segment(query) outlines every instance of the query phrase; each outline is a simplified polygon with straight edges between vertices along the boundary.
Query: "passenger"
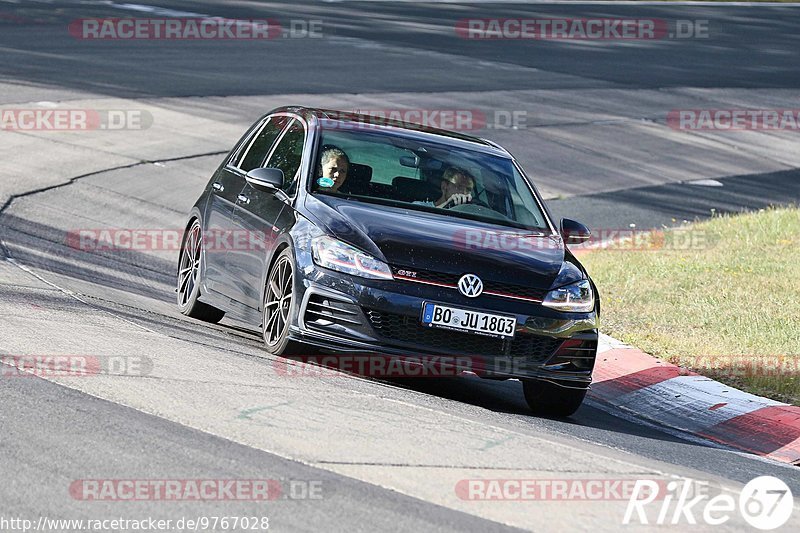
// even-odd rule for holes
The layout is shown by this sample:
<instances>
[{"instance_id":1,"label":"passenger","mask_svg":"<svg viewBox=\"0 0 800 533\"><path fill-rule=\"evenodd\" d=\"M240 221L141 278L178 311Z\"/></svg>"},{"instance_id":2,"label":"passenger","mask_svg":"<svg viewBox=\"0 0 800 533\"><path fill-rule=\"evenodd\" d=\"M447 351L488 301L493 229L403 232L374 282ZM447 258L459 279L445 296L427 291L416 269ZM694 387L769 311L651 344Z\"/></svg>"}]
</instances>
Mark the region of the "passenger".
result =
<instances>
[{"instance_id":1,"label":"passenger","mask_svg":"<svg viewBox=\"0 0 800 533\"><path fill-rule=\"evenodd\" d=\"M441 195L439 199L434 202L415 202L423 205L434 206L440 208L448 208L467 203L472 201L475 188L475 178L467 171L457 167L449 167L443 174L443 178L441 184Z\"/></svg>"},{"instance_id":2,"label":"passenger","mask_svg":"<svg viewBox=\"0 0 800 533\"><path fill-rule=\"evenodd\" d=\"M318 174L320 176L316 181L317 188L326 191L338 192L339 188L345 183L350 164L347 154L341 149L334 147L324 147L320 159L320 164Z\"/></svg>"}]
</instances>

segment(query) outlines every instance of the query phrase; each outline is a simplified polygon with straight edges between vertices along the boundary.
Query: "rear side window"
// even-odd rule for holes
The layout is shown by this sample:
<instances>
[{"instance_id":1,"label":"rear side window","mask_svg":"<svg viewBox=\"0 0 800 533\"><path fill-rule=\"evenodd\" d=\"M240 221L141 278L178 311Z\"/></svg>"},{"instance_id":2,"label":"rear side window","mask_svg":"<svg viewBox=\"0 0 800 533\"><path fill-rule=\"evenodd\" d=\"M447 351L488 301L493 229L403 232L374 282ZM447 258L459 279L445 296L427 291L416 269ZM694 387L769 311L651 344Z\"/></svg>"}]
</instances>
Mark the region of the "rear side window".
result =
<instances>
[{"instance_id":1,"label":"rear side window","mask_svg":"<svg viewBox=\"0 0 800 533\"><path fill-rule=\"evenodd\" d=\"M239 161L234 162L234 166L236 166L245 172L262 166L270 149L280 133L289 121L288 117L278 116L280 117L271 117L258 133L251 138L242 153L239 157Z\"/></svg>"},{"instance_id":2,"label":"rear side window","mask_svg":"<svg viewBox=\"0 0 800 533\"><path fill-rule=\"evenodd\" d=\"M284 191L291 195L294 192L299 175L305 138L305 130L302 123L295 119L290 125L271 155L266 167L271 168L277 168L283 171L284 177Z\"/></svg>"}]
</instances>

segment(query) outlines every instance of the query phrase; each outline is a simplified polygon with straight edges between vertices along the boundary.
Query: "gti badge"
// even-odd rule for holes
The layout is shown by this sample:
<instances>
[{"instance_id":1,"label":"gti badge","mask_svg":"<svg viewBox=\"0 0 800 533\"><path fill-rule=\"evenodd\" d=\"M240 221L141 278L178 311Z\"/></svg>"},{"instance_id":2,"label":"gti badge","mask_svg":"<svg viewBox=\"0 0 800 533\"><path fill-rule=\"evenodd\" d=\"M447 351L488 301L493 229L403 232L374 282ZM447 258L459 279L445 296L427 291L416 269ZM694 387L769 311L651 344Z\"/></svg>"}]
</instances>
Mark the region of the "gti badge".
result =
<instances>
[{"instance_id":1,"label":"gti badge","mask_svg":"<svg viewBox=\"0 0 800 533\"><path fill-rule=\"evenodd\" d=\"M458 286L459 290L464 296L472 298L478 297L483 291L483 284L480 278L473 274L466 274L460 278L458 282Z\"/></svg>"}]
</instances>

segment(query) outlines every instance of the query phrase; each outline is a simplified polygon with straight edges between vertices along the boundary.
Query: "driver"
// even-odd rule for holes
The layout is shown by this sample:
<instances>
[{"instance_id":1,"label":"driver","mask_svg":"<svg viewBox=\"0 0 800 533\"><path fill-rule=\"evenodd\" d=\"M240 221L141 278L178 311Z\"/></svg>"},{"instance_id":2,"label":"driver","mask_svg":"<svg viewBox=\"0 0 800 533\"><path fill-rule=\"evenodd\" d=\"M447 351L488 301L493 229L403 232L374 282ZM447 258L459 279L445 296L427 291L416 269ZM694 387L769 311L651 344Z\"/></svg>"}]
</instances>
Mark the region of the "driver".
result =
<instances>
[{"instance_id":1,"label":"driver","mask_svg":"<svg viewBox=\"0 0 800 533\"><path fill-rule=\"evenodd\" d=\"M321 176L316 180L316 184L320 188L328 191L337 192L341 186L345 183L350 165L349 158L345 152L337 147L329 146L324 146L320 158L320 164L318 174Z\"/></svg>"},{"instance_id":2,"label":"driver","mask_svg":"<svg viewBox=\"0 0 800 533\"><path fill-rule=\"evenodd\" d=\"M441 208L448 208L467 203L472 201L475 188L475 178L467 171L458 167L449 167L444 171L441 186L441 195L439 199L434 202L413 202Z\"/></svg>"}]
</instances>

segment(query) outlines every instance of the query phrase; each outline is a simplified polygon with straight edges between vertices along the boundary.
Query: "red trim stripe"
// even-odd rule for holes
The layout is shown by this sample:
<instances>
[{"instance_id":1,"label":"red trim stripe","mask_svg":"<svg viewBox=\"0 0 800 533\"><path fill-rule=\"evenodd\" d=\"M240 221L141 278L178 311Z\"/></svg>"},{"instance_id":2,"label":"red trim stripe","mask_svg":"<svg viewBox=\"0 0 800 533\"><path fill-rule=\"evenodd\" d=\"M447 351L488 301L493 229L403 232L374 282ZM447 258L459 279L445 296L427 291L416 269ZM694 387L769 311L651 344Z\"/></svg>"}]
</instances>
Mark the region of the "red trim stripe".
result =
<instances>
[{"instance_id":1,"label":"red trim stripe","mask_svg":"<svg viewBox=\"0 0 800 533\"><path fill-rule=\"evenodd\" d=\"M484 289L483 294L485 294L500 297L521 300L528 301L537 303L541 303L543 300L531 297L519 296L503 293L485 290Z\"/></svg>"},{"instance_id":2,"label":"red trim stripe","mask_svg":"<svg viewBox=\"0 0 800 533\"><path fill-rule=\"evenodd\" d=\"M400 280L423 284L431 285L441 287L455 289L458 287L455 285L447 284L429 281L416 278L407 277L405 276L401 276L394 274L394 278Z\"/></svg>"}]
</instances>

